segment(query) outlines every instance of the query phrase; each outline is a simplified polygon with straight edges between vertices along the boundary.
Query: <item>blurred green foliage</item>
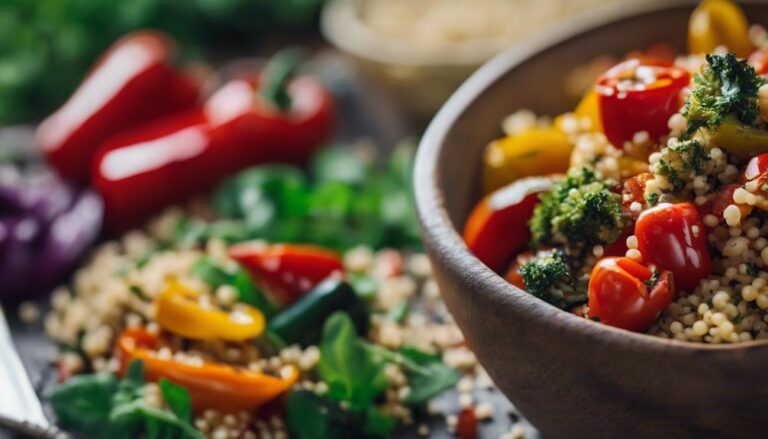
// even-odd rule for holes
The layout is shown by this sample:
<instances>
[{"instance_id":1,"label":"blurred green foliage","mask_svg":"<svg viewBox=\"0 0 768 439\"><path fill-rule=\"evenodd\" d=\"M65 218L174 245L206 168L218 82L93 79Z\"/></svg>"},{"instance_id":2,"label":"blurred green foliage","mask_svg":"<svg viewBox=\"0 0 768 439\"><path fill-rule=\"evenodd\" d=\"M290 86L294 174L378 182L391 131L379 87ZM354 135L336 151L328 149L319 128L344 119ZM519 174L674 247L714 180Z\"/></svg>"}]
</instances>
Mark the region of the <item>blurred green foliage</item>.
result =
<instances>
[{"instance_id":1,"label":"blurred green foliage","mask_svg":"<svg viewBox=\"0 0 768 439\"><path fill-rule=\"evenodd\" d=\"M229 51L234 47L254 47L265 33L301 30L315 26L317 13L324 0L0 0L0 125L32 121L43 117L62 103L78 84L89 67L107 47L124 33L135 29L151 27L170 33L178 40L183 57L202 57L213 48L226 46Z\"/></svg>"}]
</instances>

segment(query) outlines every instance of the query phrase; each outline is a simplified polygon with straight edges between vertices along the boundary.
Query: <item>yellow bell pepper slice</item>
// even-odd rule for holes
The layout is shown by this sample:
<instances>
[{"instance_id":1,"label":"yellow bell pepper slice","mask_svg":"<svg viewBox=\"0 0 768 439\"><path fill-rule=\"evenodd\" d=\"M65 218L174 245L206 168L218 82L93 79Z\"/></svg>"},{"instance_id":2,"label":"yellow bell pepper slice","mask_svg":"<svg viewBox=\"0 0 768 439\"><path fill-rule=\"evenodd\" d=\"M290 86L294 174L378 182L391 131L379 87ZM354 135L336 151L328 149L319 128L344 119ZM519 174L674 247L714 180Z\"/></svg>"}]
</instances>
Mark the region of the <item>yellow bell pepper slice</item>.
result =
<instances>
[{"instance_id":1,"label":"yellow bell pepper slice","mask_svg":"<svg viewBox=\"0 0 768 439\"><path fill-rule=\"evenodd\" d=\"M590 122L590 127L589 131L595 132L598 131L602 131L602 126L598 104L598 95L594 89L590 89L582 98L572 114L580 122L586 117ZM566 115L561 115L555 118L554 126L562 130L563 128L563 124Z\"/></svg>"},{"instance_id":2,"label":"yellow bell pepper slice","mask_svg":"<svg viewBox=\"0 0 768 439\"><path fill-rule=\"evenodd\" d=\"M192 339L205 340L220 339L230 341L242 341L255 338L263 332L265 325L265 319L260 310L245 304L239 304L230 312L201 306L196 300L200 293L187 287L176 281L171 281L155 302L156 310L155 321L164 329L181 336Z\"/></svg>"},{"instance_id":3,"label":"yellow bell pepper slice","mask_svg":"<svg viewBox=\"0 0 768 439\"><path fill-rule=\"evenodd\" d=\"M711 53L717 46L725 46L731 51L735 52L738 57L745 58L754 50L748 35L748 22L741 8L732 1L728 0L704 0L694 11L690 17L688 29L688 47L690 52L694 54Z\"/></svg>"},{"instance_id":4,"label":"yellow bell pepper slice","mask_svg":"<svg viewBox=\"0 0 768 439\"><path fill-rule=\"evenodd\" d=\"M723 121L711 135L711 140L721 149L742 159L748 159L762 153L768 152L768 131L744 124L731 116Z\"/></svg>"},{"instance_id":5,"label":"yellow bell pepper slice","mask_svg":"<svg viewBox=\"0 0 768 439\"><path fill-rule=\"evenodd\" d=\"M568 169L569 159L573 146L562 131L554 127L547 128L535 128L491 142L486 148L484 158L483 187L486 193L493 191L523 177L544 175L564 172Z\"/></svg>"}]
</instances>

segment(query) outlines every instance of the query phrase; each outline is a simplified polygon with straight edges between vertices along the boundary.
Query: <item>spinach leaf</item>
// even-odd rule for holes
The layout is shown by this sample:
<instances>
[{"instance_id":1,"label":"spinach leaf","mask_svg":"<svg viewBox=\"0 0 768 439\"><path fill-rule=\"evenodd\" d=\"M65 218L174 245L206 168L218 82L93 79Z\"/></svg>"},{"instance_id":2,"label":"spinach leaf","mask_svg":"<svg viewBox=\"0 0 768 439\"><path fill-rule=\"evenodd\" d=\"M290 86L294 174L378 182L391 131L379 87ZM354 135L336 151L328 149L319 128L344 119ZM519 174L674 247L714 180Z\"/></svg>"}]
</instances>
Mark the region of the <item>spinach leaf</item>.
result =
<instances>
[{"instance_id":1,"label":"spinach leaf","mask_svg":"<svg viewBox=\"0 0 768 439\"><path fill-rule=\"evenodd\" d=\"M419 368L405 366L405 371L411 391L405 399L406 404L414 406L421 405L446 390L456 385L460 377L459 373L454 369L444 364L439 355L431 355L420 351L411 347L404 347L399 352L404 358L419 366Z\"/></svg>"},{"instance_id":2,"label":"spinach leaf","mask_svg":"<svg viewBox=\"0 0 768 439\"><path fill-rule=\"evenodd\" d=\"M118 380L114 375L105 373L90 375L78 375L72 377L46 395L49 399L58 419L59 423L63 428L79 432L88 437L96 437L103 432L105 426L108 422L112 398L118 386Z\"/></svg>"},{"instance_id":3,"label":"spinach leaf","mask_svg":"<svg viewBox=\"0 0 768 439\"><path fill-rule=\"evenodd\" d=\"M129 439L145 435L150 439L202 439L202 435L191 426L191 407L188 393L184 389L169 382L159 382L164 398L174 412L171 412L147 405L142 396L142 389L145 383L143 365L142 361L134 361L129 366L125 376L122 380L111 374L80 375L71 378L48 395L54 410L62 427L95 439Z\"/></svg>"},{"instance_id":4,"label":"spinach leaf","mask_svg":"<svg viewBox=\"0 0 768 439\"><path fill-rule=\"evenodd\" d=\"M368 439L390 437L396 425L396 419L383 415L377 408L372 406L364 410L352 408L342 409L338 402L315 394L305 390L290 392L287 405L287 424L292 435L300 439L355 439L359 438Z\"/></svg>"},{"instance_id":5,"label":"spinach leaf","mask_svg":"<svg viewBox=\"0 0 768 439\"><path fill-rule=\"evenodd\" d=\"M365 342L358 338L355 327L350 317L345 312L337 312L330 316L325 323L323 333L323 339L320 345L321 358L318 364L318 371L321 377L329 385L329 397L338 401L346 401L356 408L366 408L379 395L386 389L388 383L384 373L385 362L378 358L367 349Z\"/></svg>"},{"instance_id":6,"label":"spinach leaf","mask_svg":"<svg viewBox=\"0 0 768 439\"><path fill-rule=\"evenodd\" d=\"M189 392L184 387L177 385L166 379L163 378L159 380L159 384L163 398L174 414L181 420L191 424L192 420L192 415L191 400Z\"/></svg>"}]
</instances>

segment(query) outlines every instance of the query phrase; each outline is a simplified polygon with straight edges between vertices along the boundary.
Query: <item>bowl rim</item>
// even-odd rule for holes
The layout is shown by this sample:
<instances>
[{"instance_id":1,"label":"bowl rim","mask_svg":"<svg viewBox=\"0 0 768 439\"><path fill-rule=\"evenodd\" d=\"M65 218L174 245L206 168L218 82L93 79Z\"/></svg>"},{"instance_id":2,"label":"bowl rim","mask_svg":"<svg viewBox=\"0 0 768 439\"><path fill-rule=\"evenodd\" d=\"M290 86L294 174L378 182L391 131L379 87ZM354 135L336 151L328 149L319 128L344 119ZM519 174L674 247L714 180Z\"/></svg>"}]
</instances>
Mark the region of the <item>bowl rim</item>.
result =
<instances>
[{"instance_id":1,"label":"bowl rim","mask_svg":"<svg viewBox=\"0 0 768 439\"><path fill-rule=\"evenodd\" d=\"M447 135L459 118L493 83L537 54L565 43L571 38L604 26L643 15L694 6L697 2L689 0L648 0L630 5L624 4L603 6L589 15L581 15L561 23L557 32L538 34L515 45L490 60L467 79L443 106L428 126L419 145L414 172L414 188L418 215L425 241L432 244L433 252L442 255L448 271L467 284L471 282L479 287L471 293L493 296L507 295L511 306L523 306L537 324L551 324L556 321L564 330L580 333L586 338L605 344L624 345L631 343L639 348L688 355L692 353L704 355L729 354L768 349L768 339L726 344L709 344L675 340L626 330L599 323L559 309L510 284L473 255L452 223L445 207L443 191L439 187L440 175L437 167ZM757 1L747 1L746 4L762 4Z\"/></svg>"},{"instance_id":2,"label":"bowl rim","mask_svg":"<svg viewBox=\"0 0 768 439\"><path fill-rule=\"evenodd\" d=\"M417 68L443 67L447 66L468 68L478 67L509 47L510 41L505 38L484 38L459 42L443 45L436 49L424 49L392 36L375 30L362 21L355 11L356 0L328 0L321 11L320 25L321 31L328 41L341 50L362 59L395 66ZM559 26L563 20L556 20L546 27Z\"/></svg>"}]
</instances>

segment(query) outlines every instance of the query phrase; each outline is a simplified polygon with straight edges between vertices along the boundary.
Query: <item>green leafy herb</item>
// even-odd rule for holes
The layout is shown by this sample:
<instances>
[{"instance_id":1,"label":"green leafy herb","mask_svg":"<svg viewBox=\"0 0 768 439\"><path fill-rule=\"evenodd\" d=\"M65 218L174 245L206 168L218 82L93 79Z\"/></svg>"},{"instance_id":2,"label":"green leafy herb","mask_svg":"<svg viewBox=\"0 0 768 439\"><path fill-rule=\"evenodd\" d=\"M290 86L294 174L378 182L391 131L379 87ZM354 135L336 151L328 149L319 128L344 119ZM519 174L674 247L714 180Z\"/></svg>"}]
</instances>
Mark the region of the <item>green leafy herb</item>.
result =
<instances>
[{"instance_id":1,"label":"green leafy herb","mask_svg":"<svg viewBox=\"0 0 768 439\"><path fill-rule=\"evenodd\" d=\"M264 82L260 89L260 95L273 104L283 112L290 108L292 101L290 94L288 92L288 85L303 62L304 56L301 50L294 48L288 48L280 51L272 57L265 68L263 75Z\"/></svg>"},{"instance_id":2,"label":"green leafy herb","mask_svg":"<svg viewBox=\"0 0 768 439\"><path fill-rule=\"evenodd\" d=\"M733 53L721 55L711 54L706 56L707 63L703 68L701 73L695 76L692 89L682 113L688 118L688 128L685 136L691 137L699 128L715 129L723 122L728 115L733 115L744 124L751 125L754 121L758 114L757 97L757 91L764 81L746 61L737 59Z\"/></svg>"},{"instance_id":3,"label":"green leafy herb","mask_svg":"<svg viewBox=\"0 0 768 439\"><path fill-rule=\"evenodd\" d=\"M576 245L587 246L597 244L608 244L616 240L622 232L626 219L621 206L621 196L611 190L610 182L599 179L593 170L585 167L568 173L567 178L555 182L551 191L540 196L540 202L536 207L532 218L529 223L532 234L532 246L537 247L545 245Z\"/></svg>"},{"instance_id":4,"label":"green leafy herb","mask_svg":"<svg viewBox=\"0 0 768 439\"><path fill-rule=\"evenodd\" d=\"M171 408L172 412L146 405L142 397L142 389L145 383L144 378L143 365L139 360L130 364L125 376L122 380L111 374L80 375L73 377L49 393L48 397L60 423L63 427L95 439L129 439L143 435L150 439L202 439L202 435L191 425L191 408L189 395L186 390L167 381L160 383L164 398Z\"/></svg>"},{"instance_id":5,"label":"green leafy herb","mask_svg":"<svg viewBox=\"0 0 768 439\"><path fill-rule=\"evenodd\" d=\"M242 268L238 268L235 272L229 272L215 263L213 260L206 256L203 256L194 263L192 267L192 272L209 285L214 288L224 285L232 285L236 290L238 294L237 300L260 309L265 316L269 319L276 313L276 306L254 285L249 276Z\"/></svg>"},{"instance_id":6,"label":"green leafy herb","mask_svg":"<svg viewBox=\"0 0 768 439\"><path fill-rule=\"evenodd\" d=\"M386 315L385 319L398 323L403 323L407 317L410 311L410 308L407 300L401 299Z\"/></svg>"},{"instance_id":7,"label":"green leafy herb","mask_svg":"<svg viewBox=\"0 0 768 439\"><path fill-rule=\"evenodd\" d=\"M646 200L649 206L655 206L658 202L660 195L659 193L655 192L654 192L647 195Z\"/></svg>"},{"instance_id":8,"label":"green leafy herb","mask_svg":"<svg viewBox=\"0 0 768 439\"><path fill-rule=\"evenodd\" d=\"M399 352L404 358L419 366L418 368L410 367L406 364L405 370L411 390L404 402L409 405L416 406L422 405L442 392L455 386L460 378L459 373L454 369L444 364L440 356L427 354L411 347L404 347Z\"/></svg>"},{"instance_id":9,"label":"green leafy herb","mask_svg":"<svg viewBox=\"0 0 768 439\"><path fill-rule=\"evenodd\" d=\"M304 390L291 392L288 398L287 409L287 424L292 435L300 439L366 439L390 437L396 426L396 419L383 415L376 407L371 406L364 410L351 408L345 409L341 408L338 402Z\"/></svg>"},{"instance_id":10,"label":"green leafy herb","mask_svg":"<svg viewBox=\"0 0 768 439\"><path fill-rule=\"evenodd\" d=\"M567 257L561 249L538 253L534 258L520 267L519 271L522 276L525 287L528 292L560 308L566 309L586 301L586 294L582 291L570 270Z\"/></svg>"},{"instance_id":11,"label":"green leafy herb","mask_svg":"<svg viewBox=\"0 0 768 439\"><path fill-rule=\"evenodd\" d=\"M330 316L324 325L323 339L320 345L321 359L318 364L317 369L321 377L329 386L329 397L338 401L347 401L353 407L364 409L369 406L372 401L386 389L388 382L384 374L385 362L373 355L366 347L365 342L359 339L354 324L348 315L342 312L338 312Z\"/></svg>"},{"instance_id":12,"label":"green leafy herb","mask_svg":"<svg viewBox=\"0 0 768 439\"><path fill-rule=\"evenodd\" d=\"M161 390L163 398L174 414L181 420L188 423L192 423L192 416L191 401L189 393L184 387L177 385L166 379L163 378L159 380L159 386Z\"/></svg>"}]
</instances>

